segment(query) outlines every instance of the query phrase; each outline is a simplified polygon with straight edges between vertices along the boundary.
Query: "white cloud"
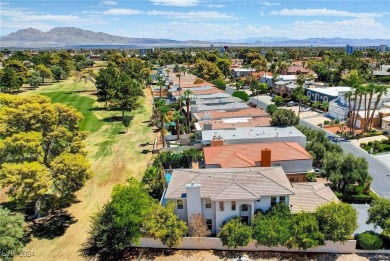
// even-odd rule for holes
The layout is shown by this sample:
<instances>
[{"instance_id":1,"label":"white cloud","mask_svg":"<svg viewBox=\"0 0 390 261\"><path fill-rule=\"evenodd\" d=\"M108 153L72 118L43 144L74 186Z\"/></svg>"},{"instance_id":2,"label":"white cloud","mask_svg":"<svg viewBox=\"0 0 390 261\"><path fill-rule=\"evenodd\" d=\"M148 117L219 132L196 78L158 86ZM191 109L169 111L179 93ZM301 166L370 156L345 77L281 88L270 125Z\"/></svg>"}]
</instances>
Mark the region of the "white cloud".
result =
<instances>
[{"instance_id":1,"label":"white cloud","mask_svg":"<svg viewBox=\"0 0 390 261\"><path fill-rule=\"evenodd\" d=\"M0 2L0 6L4 6L10 4L10 2Z\"/></svg>"},{"instance_id":2,"label":"white cloud","mask_svg":"<svg viewBox=\"0 0 390 261\"><path fill-rule=\"evenodd\" d=\"M110 9L103 12L102 13L102 14L111 15L132 15L143 14L144 12L139 10L131 9Z\"/></svg>"},{"instance_id":3,"label":"white cloud","mask_svg":"<svg viewBox=\"0 0 390 261\"><path fill-rule=\"evenodd\" d=\"M221 8L225 7L225 5L219 4L207 4L209 5L205 5L205 7L212 8Z\"/></svg>"},{"instance_id":4,"label":"white cloud","mask_svg":"<svg viewBox=\"0 0 390 261\"><path fill-rule=\"evenodd\" d=\"M274 10L270 12L271 15L288 16L326 16L347 17L365 18L369 17L381 17L382 15L383 14L375 13L355 13L347 11L333 10L324 8L322 9L299 9L293 8L295 9L283 9L279 11Z\"/></svg>"},{"instance_id":5,"label":"white cloud","mask_svg":"<svg viewBox=\"0 0 390 261\"><path fill-rule=\"evenodd\" d=\"M154 10L152 11L148 11L147 13L148 15L157 16L162 16L179 19L201 20L220 19L237 19L233 16L228 14L215 11L198 11L182 12L166 11L162 11Z\"/></svg>"},{"instance_id":6,"label":"white cloud","mask_svg":"<svg viewBox=\"0 0 390 261\"><path fill-rule=\"evenodd\" d=\"M272 2L265 1L260 3L264 6L280 6L280 3Z\"/></svg>"},{"instance_id":7,"label":"white cloud","mask_svg":"<svg viewBox=\"0 0 390 261\"><path fill-rule=\"evenodd\" d=\"M103 5L107 5L112 6L117 5L117 2L115 1L103 1L102 3Z\"/></svg>"},{"instance_id":8,"label":"white cloud","mask_svg":"<svg viewBox=\"0 0 390 261\"><path fill-rule=\"evenodd\" d=\"M192 7L198 5L199 1L200 0L149 0L155 5L171 6L182 7Z\"/></svg>"}]
</instances>

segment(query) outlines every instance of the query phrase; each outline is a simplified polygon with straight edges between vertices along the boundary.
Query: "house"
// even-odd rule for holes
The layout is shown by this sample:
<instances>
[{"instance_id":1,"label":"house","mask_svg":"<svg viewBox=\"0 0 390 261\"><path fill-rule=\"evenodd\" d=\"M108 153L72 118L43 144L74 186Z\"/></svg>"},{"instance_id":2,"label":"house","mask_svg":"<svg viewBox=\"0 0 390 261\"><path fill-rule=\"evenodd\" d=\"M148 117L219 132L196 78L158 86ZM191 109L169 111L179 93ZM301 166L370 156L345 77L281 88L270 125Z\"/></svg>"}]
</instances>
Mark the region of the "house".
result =
<instances>
[{"instance_id":1,"label":"house","mask_svg":"<svg viewBox=\"0 0 390 261\"><path fill-rule=\"evenodd\" d=\"M320 205L333 201L338 202L337 198L330 189L321 183L291 184L288 180L282 168L283 167L259 167L257 168L248 168L206 169L173 169L168 186L163 196L162 202L172 201L175 205L175 212L181 220L185 221L190 224L192 215L200 214L204 217L208 229L214 234L218 233L224 222L236 216L240 217L242 221L249 225L257 211L267 212L273 205L284 202L294 214L302 210L312 212Z\"/></svg>"},{"instance_id":2,"label":"house","mask_svg":"<svg viewBox=\"0 0 390 261\"><path fill-rule=\"evenodd\" d=\"M286 75L297 75L302 74L307 75L308 78L310 74L315 79L319 78L318 77L318 75L313 71L309 69L302 67L304 66L297 65L294 65L287 67L282 73Z\"/></svg>"},{"instance_id":3,"label":"house","mask_svg":"<svg viewBox=\"0 0 390 261\"><path fill-rule=\"evenodd\" d=\"M206 111L195 113L193 113L193 117L198 121L207 120L216 120L232 118L245 118L252 117L250 118L263 117L267 117L270 115L264 111L260 109L248 107L248 108L243 109L231 110L224 110Z\"/></svg>"},{"instance_id":4,"label":"house","mask_svg":"<svg viewBox=\"0 0 390 261\"><path fill-rule=\"evenodd\" d=\"M248 117L244 118L229 118L217 120L207 120L196 122L194 124L197 131L208 130L229 129L233 129L237 127L261 127L270 126L270 122L271 118L269 117L259 117L255 118Z\"/></svg>"},{"instance_id":5,"label":"house","mask_svg":"<svg viewBox=\"0 0 390 261\"><path fill-rule=\"evenodd\" d=\"M234 144L264 143L273 142L295 142L304 148L306 145L306 136L294 127L237 127L233 129L211 130L202 130L201 137L194 137L198 140L205 146L218 146Z\"/></svg>"},{"instance_id":6,"label":"house","mask_svg":"<svg viewBox=\"0 0 390 261\"><path fill-rule=\"evenodd\" d=\"M281 167L263 167L261 168L223 169L174 169L171 175L169 184L164 196L164 201L169 200L175 203L175 212L180 218L190 224L192 215L200 214L205 218L207 226L214 234L218 233L220 228L224 222L235 216L239 216L245 223L250 224L256 211L267 211L271 206L280 202L284 202L289 206L290 196L294 194L293 189L284 172Z\"/></svg>"},{"instance_id":7,"label":"house","mask_svg":"<svg viewBox=\"0 0 390 261\"><path fill-rule=\"evenodd\" d=\"M344 93L351 90L353 88L349 87L340 86L336 87L329 87L311 88L305 87L305 94L309 99L312 102L317 102L315 101L322 102L329 102L339 97L339 92L344 92Z\"/></svg>"},{"instance_id":8,"label":"house","mask_svg":"<svg viewBox=\"0 0 390 261\"><path fill-rule=\"evenodd\" d=\"M298 143L292 142L267 142L263 143L237 144L233 145L203 147L204 159L205 168L236 168L259 167L264 166L264 160L272 166L281 166L291 182L305 182L306 178L307 172L312 170L312 156L302 147Z\"/></svg>"},{"instance_id":9,"label":"house","mask_svg":"<svg viewBox=\"0 0 390 261\"><path fill-rule=\"evenodd\" d=\"M250 74L256 71L254 68L232 68L232 74L233 78L237 78L246 77L250 75L252 75Z\"/></svg>"},{"instance_id":10,"label":"house","mask_svg":"<svg viewBox=\"0 0 390 261\"><path fill-rule=\"evenodd\" d=\"M242 102L238 101L235 102L231 103L230 103L210 105L202 104L198 104L190 106L190 112L193 113L201 112L206 111L228 110L238 110L248 108L250 107L246 104ZM185 110L187 109L185 108L184 108Z\"/></svg>"}]
</instances>

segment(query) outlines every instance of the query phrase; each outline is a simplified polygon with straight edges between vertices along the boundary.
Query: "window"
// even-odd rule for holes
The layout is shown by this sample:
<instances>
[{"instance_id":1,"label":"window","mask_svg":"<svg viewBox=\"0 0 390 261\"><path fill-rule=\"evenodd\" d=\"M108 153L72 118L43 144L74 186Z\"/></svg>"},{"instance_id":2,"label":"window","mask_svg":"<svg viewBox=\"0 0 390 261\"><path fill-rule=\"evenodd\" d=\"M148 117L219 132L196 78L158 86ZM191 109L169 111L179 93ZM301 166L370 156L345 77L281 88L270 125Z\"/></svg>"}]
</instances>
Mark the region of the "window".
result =
<instances>
[{"instance_id":1,"label":"window","mask_svg":"<svg viewBox=\"0 0 390 261\"><path fill-rule=\"evenodd\" d=\"M307 97L311 100L311 92L309 90L307 93Z\"/></svg>"},{"instance_id":2,"label":"window","mask_svg":"<svg viewBox=\"0 0 390 261\"><path fill-rule=\"evenodd\" d=\"M205 199L205 208L211 208L211 200L209 199Z\"/></svg>"},{"instance_id":3,"label":"window","mask_svg":"<svg viewBox=\"0 0 390 261\"><path fill-rule=\"evenodd\" d=\"M285 204L286 200L286 197L284 196L280 196L279 203L284 202Z\"/></svg>"},{"instance_id":4,"label":"window","mask_svg":"<svg viewBox=\"0 0 390 261\"><path fill-rule=\"evenodd\" d=\"M323 102L328 102L328 97L326 96L323 97Z\"/></svg>"},{"instance_id":5,"label":"window","mask_svg":"<svg viewBox=\"0 0 390 261\"><path fill-rule=\"evenodd\" d=\"M220 211L224 211L224 202L220 201L222 202L219 202L219 209Z\"/></svg>"},{"instance_id":6,"label":"window","mask_svg":"<svg viewBox=\"0 0 390 261\"><path fill-rule=\"evenodd\" d=\"M236 210L236 201L232 201L231 204L231 210L234 211Z\"/></svg>"},{"instance_id":7,"label":"window","mask_svg":"<svg viewBox=\"0 0 390 261\"><path fill-rule=\"evenodd\" d=\"M208 229L208 230L212 230L212 219L206 219L206 225Z\"/></svg>"},{"instance_id":8,"label":"window","mask_svg":"<svg viewBox=\"0 0 390 261\"><path fill-rule=\"evenodd\" d=\"M319 101L319 94L315 94L314 102L315 101Z\"/></svg>"},{"instance_id":9,"label":"window","mask_svg":"<svg viewBox=\"0 0 390 261\"><path fill-rule=\"evenodd\" d=\"M244 211L248 211L249 209L247 204L245 204L241 206L241 210Z\"/></svg>"},{"instance_id":10,"label":"window","mask_svg":"<svg viewBox=\"0 0 390 261\"><path fill-rule=\"evenodd\" d=\"M271 197L271 206L274 206L277 202L276 201L276 197Z\"/></svg>"},{"instance_id":11,"label":"window","mask_svg":"<svg viewBox=\"0 0 390 261\"><path fill-rule=\"evenodd\" d=\"M176 204L177 202L177 209L183 209L183 200L177 200Z\"/></svg>"},{"instance_id":12,"label":"window","mask_svg":"<svg viewBox=\"0 0 390 261\"><path fill-rule=\"evenodd\" d=\"M298 177L290 177L290 181L295 182L293 181L298 181Z\"/></svg>"}]
</instances>

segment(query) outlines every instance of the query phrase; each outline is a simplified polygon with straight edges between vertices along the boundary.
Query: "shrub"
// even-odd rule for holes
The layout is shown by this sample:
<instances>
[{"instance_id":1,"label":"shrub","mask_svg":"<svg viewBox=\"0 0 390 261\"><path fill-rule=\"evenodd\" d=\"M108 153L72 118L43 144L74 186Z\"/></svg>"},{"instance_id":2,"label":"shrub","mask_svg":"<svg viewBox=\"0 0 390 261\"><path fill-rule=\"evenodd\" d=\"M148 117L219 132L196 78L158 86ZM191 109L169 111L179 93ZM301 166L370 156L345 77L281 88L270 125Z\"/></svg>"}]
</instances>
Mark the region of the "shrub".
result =
<instances>
[{"instance_id":1,"label":"shrub","mask_svg":"<svg viewBox=\"0 0 390 261\"><path fill-rule=\"evenodd\" d=\"M360 147L363 147L367 146L367 143L363 142L361 144L360 142Z\"/></svg>"},{"instance_id":2,"label":"shrub","mask_svg":"<svg viewBox=\"0 0 390 261\"><path fill-rule=\"evenodd\" d=\"M387 144L388 143L388 139L382 139L381 142L381 144Z\"/></svg>"},{"instance_id":3,"label":"shrub","mask_svg":"<svg viewBox=\"0 0 390 261\"><path fill-rule=\"evenodd\" d=\"M372 146L373 145L373 141L369 141L367 144L368 146Z\"/></svg>"},{"instance_id":4,"label":"shrub","mask_svg":"<svg viewBox=\"0 0 390 261\"><path fill-rule=\"evenodd\" d=\"M344 195L336 193L335 193L337 197L341 200L346 203L355 204L363 204L370 203L373 201L373 197L370 195Z\"/></svg>"},{"instance_id":5,"label":"shrub","mask_svg":"<svg viewBox=\"0 0 390 261\"><path fill-rule=\"evenodd\" d=\"M315 182L316 180L316 176L315 172L308 172L306 176L307 181L310 182Z\"/></svg>"},{"instance_id":6,"label":"shrub","mask_svg":"<svg viewBox=\"0 0 390 261\"><path fill-rule=\"evenodd\" d=\"M330 121L326 120L324 121L324 125L329 125Z\"/></svg>"},{"instance_id":7,"label":"shrub","mask_svg":"<svg viewBox=\"0 0 390 261\"><path fill-rule=\"evenodd\" d=\"M232 96L235 97L239 98L244 101L245 101L245 102L249 100L249 95L244 91L236 91L234 92L233 92Z\"/></svg>"},{"instance_id":8,"label":"shrub","mask_svg":"<svg viewBox=\"0 0 390 261\"><path fill-rule=\"evenodd\" d=\"M379 249L382 245L383 244L382 240L379 236L379 235L372 231L368 231L359 235L357 241L359 246L364 249L367 250L375 250Z\"/></svg>"},{"instance_id":9,"label":"shrub","mask_svg":"<svg viewBox=\"0 0 390 261\"><path fill-rule=\"evenodd\" d=\"M337 124L341 123L340 122L340 120L339 119L335 119L334 123Z\"/></svg>"}]
</instances>

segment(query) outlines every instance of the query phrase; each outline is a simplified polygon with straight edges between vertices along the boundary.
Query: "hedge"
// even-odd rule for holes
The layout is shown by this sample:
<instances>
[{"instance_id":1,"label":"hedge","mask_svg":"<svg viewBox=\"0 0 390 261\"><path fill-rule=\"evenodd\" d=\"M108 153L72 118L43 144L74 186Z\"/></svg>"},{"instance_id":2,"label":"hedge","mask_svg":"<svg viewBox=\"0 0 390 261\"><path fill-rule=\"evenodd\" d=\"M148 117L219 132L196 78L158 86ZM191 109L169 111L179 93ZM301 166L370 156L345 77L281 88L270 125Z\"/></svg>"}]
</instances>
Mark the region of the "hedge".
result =
<instances>
[{"instance_id":1,"label":"hedge","mask_svg":"<svg viewBox=\"0 0 390 261\"><path fill-rule=\"evenodd\" d=\"M375 250L380 249L383 243L383 242L379 235L372 231L366 231L358 236L357 242L360 247L366 250Z\"/></svg>"}]
</instances>

